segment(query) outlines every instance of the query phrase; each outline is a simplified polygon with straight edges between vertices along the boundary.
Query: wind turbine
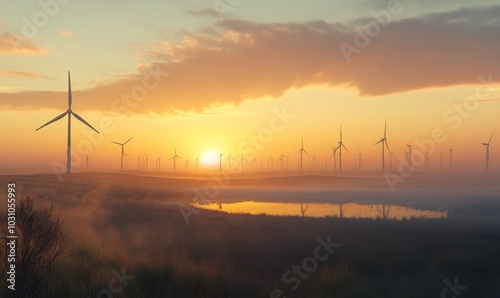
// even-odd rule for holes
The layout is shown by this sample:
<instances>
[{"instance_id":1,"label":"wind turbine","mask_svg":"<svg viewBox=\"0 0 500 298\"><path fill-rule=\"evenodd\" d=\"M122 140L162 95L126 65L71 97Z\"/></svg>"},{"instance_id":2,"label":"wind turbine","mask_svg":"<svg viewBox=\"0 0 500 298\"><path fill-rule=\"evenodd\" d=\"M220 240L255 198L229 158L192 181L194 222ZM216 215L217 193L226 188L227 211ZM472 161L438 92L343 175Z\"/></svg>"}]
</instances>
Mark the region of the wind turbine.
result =
<instances>
[{"instance_id":1,"label":"wind turbine","mask_svg":"<svg viewBox=\"0 0 500 298\"><path fill-rule=\"evenodd\" d=\"M99 134L101 134L80 116L72 111L71 106L72 108L72 97L71 84L70 73L68 70L68 107L67 111L56 117L45 124L36 129L35 132L46 126L61 119L67 115L68 117L68 123L67 146L67 154L66 173L71 175L71 115L72 115L81 122L89 127Z\"/></svg>"},{"instance_id":2,"label":"wind turbine","mask_svg":"<svg viewBox=\"0 0 500 298\"><path fill-rule=\"evenodd\" d=\"M273 171L273 158L272 154L268 156L268 165L270 164L271 171Z\"/></svg>"},{"instance_id":3,"label":"wind turbine","mask_svg":"<svg viewBox=\"0 0 500 298\"><path fill-rule=\"evenodd\" d=\"M138 171L141 171L142 161L142 159L139 155L138 160Z\"/></svg>"},{"instance_id":4,"label":"wind turbine","mask_svg":"<svg viewBox=\"0 0 500 298\"><path fill-rule=\"evenodd\" d=\"M283 170L284 155L283 152L279 159L280 167L280 171L284 171Z\"/></svg>"},{"instance_id":5,"label":"wind turbine","mask_svg":"<svg viewBox=\"0 0 500 298\"><path fill-rule=\"evenodd\" d=\"M185 164L185 170L188 171L189 167L189 161L191 161L187 158L186 157Z\"/></svg>"},{"instance_id":6,"label":"wind turbine","mask_svg":"<svg viewBox=\"0 0 500 298\"><path fill-rule=\"evenodd\" d=\"M362 156L360 148L359 150L359 163L358 165L359 169L358 169L360 173L362 170Z\"/></svg>"},{"instance_id":7,"label":"wind turbine","mask_svg":"<svg viewBox=\"0 0 500 298\"><path fill-rule=\"evenodd\" d=\"M442 151L443 153L443 149L442 147L439 155L439 156L440 171L442 171L442 161L443 155Z\"/></svg>"},{"instance_id":8,"label":"wind turbine","mask_svg":"<svg viewBox=\"0 0 500 298\"><path fill-rule=\"evenodd\" d=\"M161 170L161 152L160 154L156 161L158 172L162 171Z\"/></svg>"},{"instance_id":9,"label":"wind turbine","mask_svg":"<svg viewBox=\"0 0 500 298\"><path fill-rule=\"evenodd\" d=\"M110 141L110 142L121 146L121 171L123 171L123 159L125 155L128 155L124 153L124 145L128 143L133 137L131 137L131 138L127 140L127 141L123 143L119 143L114 141Z\"/></svg>"},{"instance_id":10,"label":"wind turbine","mask_svg":"<svg viewBox=\"0 0 500 298\"><path fill-rule=\"evenodd\" d=\"M198 156L195 160L195 168L197 172L199 169L199 161L200 163L199 153Z\"/></svg>"},{"instance_id":11,"label":"wind turbine","mask_svg":"<svg viewBox=\"0 0 500 298\"><path fill-rule=\"evenodd\" d=\"M339 146L335 147L331 146L332 152L333 150L331 157L333 157L334 161L334 172L338 171L337 170L337 158L336 153L339 148Z\"/></svg>"},{"instance_id":12,"label":"wind turbine","mask_svg":"<svg viewBox=\"0 0 500 298\"><path fill-rule=\"evenodd\" d=\"M385 149L386 147L388 151L390 154L390 150L387 143L386 128L386 122L385 120L384 131L384 136L377 142L374 145L381 143L382 149L382 171L385 172Z\"/></svg>"},{"instance_id":13,"label":"wind turbine","mask_svg":"<svg viewBox=\"0 0 500 298\"><path fill-rule=\"evenodd\" d=\"M241 168L242 172L244 168L244 161L247 161L243 156L242 154L240 161Z\"/></svg>"},{"instance_id":14,"label":"wind turbine","mask_svg":"<svg viewBox=\"0 0 500 298\"><path fill-rule=\"evenodd\" d=\"M340 139L338 147L339 151L339 172L342 172L342 148L344 148L350 155L350 153L343 143L342 138L342 126L340 126Z\"/></svg>"},{"instance_id":15,"label":"wind turbine","mask_svg":"<svg viewBox=\"0 0 500 298\"><path fill-rule=\"evenodd\" d=\"M315 170L317 160L315 155L314 154L312 159L313 163L313 170Z\"/></svg>"},{"instance_id":16,"label":"wind turbine","mask_svg":"<svg viewBox=\"0 0 500 298\"><path fill-rule=\"evenodd\" d=\"M148 162L151 161L152 161L145 152L144 155L145 156L143 162L144 160L145 167L144 167L146 172L147 170L148 172Z\"/></svg>"},{"instance_id":17,"label":"wind turbine","mask_svg":"<svg viewBox=\"0 0 500 298\"><path fill-rule=\"evenodd\" d=\"M408 159L409 166L410 172L413 168L412 167L412 144L411 146L412 141L409 141L411 142L407 145L408 149L407 155Z\"/></svg>"},{"instance_id":18,"label":"wind turbine","mask_svg":"<svg viewBox=\"0 0 500 298\"><path fill-rule=\"evenodd\" d=\"M489 143L482 143L482 145L486 146L486 171L489 171L489 148L493 135L494 132L492 132L492 133L488 142Z\"/></svg>"},{"instance_id":19,"label":"wind turbine","mask_svg":"<svg viewBox=\"0 0 500 298\"><path fill-rule=\"evenodd\" d=\"M86 155L86 172L88 172L89 160L89 156L90 150L86 153L85 157Z\"/></svg>"},{"instance_id":20,"label":"wind turbine","mask_svg":"<svg viewBox=\"0 0 500 298\"><path fill-rule=\"evenodd\" d=\"M174 174L176 171L176 161L177 159L181 159L181 157L177 155L176 148L174 146L175 155L174 153L174 157L173 155L169 160L172 160L173 158L174 166Z\"/></svg>"},{"instance_id":21,"label":"wind turbine","mask_svg":"<svg viewBox=\"0 0 500 298\"><path fill-rule=\"evenodd\" d=\"M289 157L291 153L290 152L287 156L283 156L286 158L286 169L288 172L290 162L289 159Z\"/></svg>"},{"instance_id":22,"label":"wind turbine","mask_svg":"<svg viewBox=\"0 0 500 298\"><path fill-rule=\"evenodd\" d=\"M298 153L300 153L300 171L304 170L303 169L303 152L306 153L307 156L308 154L304 148L303 141L303 137L302 139L302 143L301 148L300 148Z\"/></svg>"},{"instance_id":23,"label":"wind turbine","mask_svg":"<svg viewBox=\"0 0 500 298\"><path fill-rule=\"evenodd\" d=\"M252 160L251 159L252 163L253 171L255 171L255 167L256 159L255 154Z\"/></svg>"},{"instance_id":24,"label":"wind turbine","mask_svg":"<svg viewBox=\"0 0 500 298\"><path fill-rule=\"evenodd\" d=\"M424 155L425 153L425 171L428 172L429 168L429 152L425 152Z\"/></svg>"},{"instance_id":25,"label":"wind turbine","mask_svg":"<svg viewBox=\"0 0 500 298\"><path fill-rule=\"evenodd\" d=\"M232 156L231 151L226 161L227 163L228 161L228 165L230 169L231 167L231 161L234 160L235 160Z\"/></svg>"},{"instance_id":26,"label":"wind turbine","mask_svg":"<svg viewBox=\"0 0 500 298\"><path fill-rule=\"evenodd\" d=\"M453 157L452 159L453 155L452 157L453 150L450 144L450 147L448 151L449 151L450 159L450 172L452 171L453 167Z\"/></svg>"}]
</instances>

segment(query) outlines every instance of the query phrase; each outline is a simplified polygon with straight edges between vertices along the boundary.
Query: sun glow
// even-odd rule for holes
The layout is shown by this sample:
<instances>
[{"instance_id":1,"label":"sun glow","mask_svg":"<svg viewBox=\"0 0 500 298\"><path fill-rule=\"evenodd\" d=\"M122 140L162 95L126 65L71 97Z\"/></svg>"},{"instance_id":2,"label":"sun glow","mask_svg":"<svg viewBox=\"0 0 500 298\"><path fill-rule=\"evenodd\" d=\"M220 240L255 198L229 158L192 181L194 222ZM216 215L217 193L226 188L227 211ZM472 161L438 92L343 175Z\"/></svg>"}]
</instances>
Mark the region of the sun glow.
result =
<instances>
[{"instance_id":1,"label":"sun glow","mask_svg":"<svg viewBox=\"0 0 500 298\"><path fill-rule=\"evenodd\" d=\"M219 155L217 152L213 151L208 151L204 153L201 158L201 162L204 166L211 167L215 166L219 164Z\"/></svg>"}]
</instances>

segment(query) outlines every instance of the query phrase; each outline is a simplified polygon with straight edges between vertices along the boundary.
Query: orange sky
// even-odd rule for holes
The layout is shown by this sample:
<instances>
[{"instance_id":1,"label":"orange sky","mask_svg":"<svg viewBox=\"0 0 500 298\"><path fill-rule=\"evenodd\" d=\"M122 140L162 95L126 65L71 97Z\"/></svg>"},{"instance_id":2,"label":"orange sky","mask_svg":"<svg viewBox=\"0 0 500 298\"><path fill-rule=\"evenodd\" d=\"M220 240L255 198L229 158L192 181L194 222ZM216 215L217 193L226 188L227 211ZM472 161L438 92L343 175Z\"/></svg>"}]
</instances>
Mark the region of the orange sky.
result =
<instances>
[{"instance_id":1,"label":"orange sky","mask_svg":"<svg viewBox=\"0 0 500 298\"><path fill-rule=\"evenodd\" d=\"M438 170L439 152L453 146L455 168L459 171L484 170L485 148L481 143L487 141L494 130L500 131L498 81L500 39L498 34L500 6L485 4L458 8L454 4L435 12L425 11L425 7L407 6L392 13L390 22L380 24L373 13L389 8L379 4L372 9L351 11L347 21L338 16L326 18L321 12L331 4L324 3L304 21L291 14L282 21L272 21L272 15L258 19L251 7L243 5L230 14L221 18L211 9L176 6L178 24L175 30L166 30L161 23L170 21L148 17L149 10L143 7L134 22L143 27L134 27L119 16L114 16L116 23L125 22L112 38L99 37L101 27L86 26L80 17L70 18L79 11L69 4L33 38L28 38L15 19L0 20L0 81L0 140L0 172L51 171L51 162L65 163L66 141L66 120L61 120L35 133L35 129L67 109L67 70L72 70L73 110L102 132L99 139L87 128L73 118L73 148L77 156L91 150L93 170L119 170L120 147L109 141L123 142L133 136L133 140L126 146L126 169L137 169L137 157L147 152L154 160L161 154L164 171L171 170L172 164L167 161L176 146L179 155L193 159L209 150L249 159L255 155L260 160L272 154L275 158L290 153L291 167L296 167L301 138L310 156L304 160L306 168L312 169L311 157L316 154L319 167L324 167L325 159L331 155L330 146L337 145L339 125L343 126L345 144L352 154L344 156L344 168L355 172L359 150L363 155L363 168L368 171L380 170L380 146L372 145L382 137L384 120L388 122L388 140L395 168L404 154L405 145L412 139L416 155L424 150L417 143L432 137L433 132L441 131L446 137L434 142L435 148L430 156L431 170ZM500 153L494 136L490 151L492 169L500 171ZM93 60L88 54L88 37L99 54ZM373 32L361 45L359 32ZM345 44L356 50L346 57ZM75 159L74 170L84 169ZM116 50L123 43L128 50ZM286 110L290 117L278 116ZM184 161L180 161L179 169L184 170ZM148 36L150 40L140 40L140 36ZM15 12L28 8L16 7Z\"/></svg>"}]
</instances>

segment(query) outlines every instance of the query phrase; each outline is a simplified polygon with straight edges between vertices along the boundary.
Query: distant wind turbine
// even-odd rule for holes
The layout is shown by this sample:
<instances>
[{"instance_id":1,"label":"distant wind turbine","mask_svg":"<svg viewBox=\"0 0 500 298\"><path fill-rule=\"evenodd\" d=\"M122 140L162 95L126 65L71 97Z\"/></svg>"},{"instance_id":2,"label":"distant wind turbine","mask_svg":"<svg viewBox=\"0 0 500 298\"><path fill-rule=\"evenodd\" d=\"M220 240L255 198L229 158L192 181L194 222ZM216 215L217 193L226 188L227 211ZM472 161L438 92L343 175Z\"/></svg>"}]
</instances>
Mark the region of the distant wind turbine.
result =
<instances>
[{"instance_id":1,"label":"distant wind turbine","mask_svg":"<svg viewBox=\"0 0 500 298\"><path fill-rule=\"evenodd\" d=\"M253 158L251 161L252 161L252 165L253 171L255 171L255 167L256 159L255 154Z\"/></svg>"},{"instance_id":2,"label":"distant wind turbine","mask_svg":"<svg viewBox=\"0 0 500 298\"><path fill-rule=\"evenodd\" d=\"M244 168L244 162L247 161L243 156L244 155L241 155L240 164L242 172Z\"/></svg>"},{"instance_id":3,"label":"distant wind turbine","mask_svg":"<svg viewBox=\"0 0 500 298\"><path fill-rule=\"evenodd\" d=\"M123 159L125 155L128 155L124 153L124 145L128 143L133 137L131 137L131 138L127 140L127 141L123 143L119 143L114 141L110 141L110 142L121 146L121 171L123 171Z\"/></svg>"},{"instance_id":4,"label":"distant wind turbine","mask_svg":"<svg viewBox=\"0 0 500 298\"><path fill-rule=\"evenodd\" d=\"M231 170L231 161L234 160L235 160L232 156L232 155L231 151L226 161L227 163L228 161L228 166Z\"/></svg>"},{"instance_id":5,"label":"distant wind turbine","mask_svg":"<svg viewBox=\"0 0 500 298\"><path fill-rule=\"evenodd\" d=\"M449 151L450 159L450 172L452 171L453 167L453 154L452 156L453 150L451 146L450 146L449 150L447 151Z\"/></svg>"},{"instance_id":6,"label":"distant wind turbine","mask_svg":"<svg viewBox=\"0 0 500 298\"><path fill-rule=\"evenodd\" d=\"M440 171L442 171L442 161L443 155L442 151L443 153L443 149L442 147L439 156L440 154Z\"/></svg>"},{"instance_id":7,"label":"distant wind turbine","mask_svg":"<svg viewBox=\"0 0 500 298\"><path fill-rule=\"evenodd\" d=\"M161 170L161 153L160 153L158 158L156 159L156 163L158 172L162 171Z\"/></svg>"},{"instance_id":8,"label":"distant wind turbine","mask_svg":"<svg viewBox=\"0 0 500 298\"><path fill-rule=\"evenodd\" d=\"M186 157L185 164L185 170L188 171L189 167L189 161L191 161L187 158Z\"/></svg>"},{"instance_id":9,"label":"distant wind turbine","mask_svg":"<svg viewBox=\"0 0 500 298\"><path fill-rule=\"evenodd\" d=\"M343 143L342 138L342 126L340 126L340 140L338 144L339 154L339 172L342 172L342 148L344 148L350 155L350 153Z\"/></svg>"},{"instance_id":10,"label":"distant wind turbine","mask_svg":"<svg viewBox=\"0 0 500 298\"><path fill-rule=\"evenodd\" d=\"M174 174L176 171L176 161L177 159L181 159L181 157L177 155L176 149L174 146L174 152L175 152L174 156L173 156L168 160L172 160L173 158L174 168Z\"/></svg>"},{"instance_id":11,"label":"distant wind turbine","mask_svg":"<svg viewBox=\"0 0 500 298\"><path fill-rule=\"evenodd\" d=\"M489 171L489 148L493 135L494 132L493 131L488 142L486 143L482 143L482 145L486 146L486 171Z\"/></svg>"},{"instance_id":12,"label":"distant wind turbine","mask_svg":"<svg viewBox=\"0 0 500 298\"><path fill-rule=\"evenodd\" d=\"M333 157L334 165L334 172L338 171L337 170L337 158L336 153L339 148L339 146L335 147L331 146L332 152L331 158L332 157Z\"/></svg>"},{"instance_id":13,"label":"distant wind turbine","mask_svg":"<svg viewBox=\"0 0 500 298\"><path fill-rule=\"evenodd\" d=\"M390 154L390 150L387 143L387 133L386 135L387 127L387 123L385 120L384 131L384 136L377 142L374 145L381 143L382 149L382 171L385 172L385 148L387 148L387 149Z\"/></svg>"},{"instance_id":14,"label":"distant wind turbine","mask_svg":"<svg viewBox=\"0 0 500 298\"><path fill-rule=\"evenodd\" d=\"M67 146L67 154L66 173L71 175L71 115L72 115L81 122L99 134L99 132L82 118L77 114L73 112L71 108L72 106L72 97L71 84L70 73L68 70L68 107L67 111L56 117L50 121L36 129L35 132L42 128L48 125L61 119L67 115L68 117L68 123Z\"/></svg>"},{"instance_id":15,"label":"distant wind turbine","mask_svg":"<svg viewBox=\"0 0 500 298\"><path fill-rule=\"evenodd\" d=\"M197 172L199 170L199 166L200 160L199 153L197 157L195 160L195 168Z\"/></svg>"},{"instance_id":16,"label":"distant wind turbine","mask_svg":"<svg viewBox=\"0 0 500 298\"><path fill-rule=\"evenodd\" d=\"M303 137L302 140L301 148L300 148L298 153L300 153L300 171L304 170L303 169L303 153L306 153L306 155L309 155L304 148L303 141Z\"/></svg>"},{"instance_id":17,"label":"distant wind turbine","mask_svg":"<svg viewBox=\"0 0 500 298\"><path fill-rule=\"evenodd\" d=\"M148 162L151 161L152 161L152 158L151 160L145 152L144 154L145 158L144 156L145 171L148 171Z\"/></svg>"},{"instance_id":18,"label":"distant wind turbine","mask_svg":"<svg viewBox=\"0 0 500 298\"><path fill-rule=\"evenodd\" d=\"M412 141L409 141L411 142L407 145L408 149L407 155L410 172L413 169L412 164Z\"/></svg>"},{"instance_id":19,"label":"distant wind turbine","mask_svg":"<svg viewBox=\"0 0 500 298\"><path fill-rule=\"evenodd\" d=\"M86 156L86 172L88 172L89 164L89 155L90 151L88 151L85 156Z\"/></svg>"}]
</instances>

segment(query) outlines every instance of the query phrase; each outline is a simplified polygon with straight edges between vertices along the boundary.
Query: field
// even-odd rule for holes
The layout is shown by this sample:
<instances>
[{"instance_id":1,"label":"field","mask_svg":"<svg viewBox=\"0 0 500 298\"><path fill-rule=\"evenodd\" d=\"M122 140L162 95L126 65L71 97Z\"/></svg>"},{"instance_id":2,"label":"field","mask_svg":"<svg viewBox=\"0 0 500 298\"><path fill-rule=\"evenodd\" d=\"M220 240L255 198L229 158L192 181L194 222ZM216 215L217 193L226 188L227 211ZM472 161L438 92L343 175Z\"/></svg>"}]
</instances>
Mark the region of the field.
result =
<instances>
[{"instance_id":1,"label":"field","mask_svg":"<svg viewBox=\"0 0 500 298\"><path fill-rule=\"evenodd\" d=\"M55 213L64 218L63 227L71 240L64 254L57 259L51 279L43 289L42 297L384 297L452 297L455 289L463 297L500 297L500 188L498 175L421 175L415 174L396 186L393 193L381 175L348 176L279 174L199 175L182 176L90 173L72 175L59 182L54 175L0 176L1 185L16 182L17 196L34 196L36 208L49 207L53 202ZM400 220L382 217L375 219L360 218L279 216L232 214L189 207L194 201L224 203L250 200L264 202L343 203L399 205L418 209L447 210L448 217L438 219L411 218ZM1 287L5 289L6 272L2 272ZM6 202L6 191L0 194L1 202ZM6 203L0 209L5 214Z\"/></svg>"}]
</instances>

